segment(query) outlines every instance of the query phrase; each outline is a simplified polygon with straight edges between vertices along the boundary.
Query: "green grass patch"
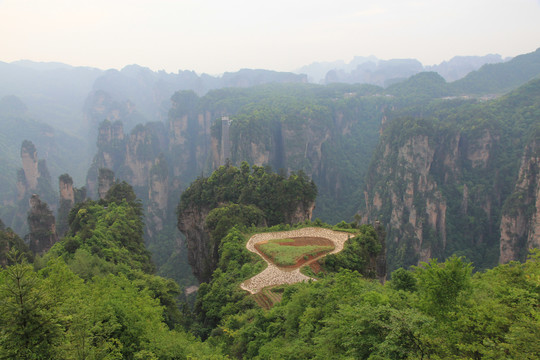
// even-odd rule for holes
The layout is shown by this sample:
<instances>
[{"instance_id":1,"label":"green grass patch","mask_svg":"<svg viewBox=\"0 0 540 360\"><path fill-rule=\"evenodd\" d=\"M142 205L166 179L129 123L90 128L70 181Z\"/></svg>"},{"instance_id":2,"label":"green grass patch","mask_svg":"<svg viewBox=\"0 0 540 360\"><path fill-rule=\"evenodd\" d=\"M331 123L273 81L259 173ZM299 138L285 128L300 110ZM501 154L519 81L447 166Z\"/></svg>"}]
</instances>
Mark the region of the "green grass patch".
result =
<instances>
[{"instance_id":1,"label":"green grass patch","mask_svg":"<svg viewBox=\"0 0 540 360\"><path fill-rule=\"evenodd\" d=\"M290 266L294 265L305 256L308 257L333 250L333 246L314 245L296 246L292 246L289 244L295 241L292 239L275 239L258 245L259 249L267 256L273 260L273 262L279 266Z\"/></svg>"}]
</instances>

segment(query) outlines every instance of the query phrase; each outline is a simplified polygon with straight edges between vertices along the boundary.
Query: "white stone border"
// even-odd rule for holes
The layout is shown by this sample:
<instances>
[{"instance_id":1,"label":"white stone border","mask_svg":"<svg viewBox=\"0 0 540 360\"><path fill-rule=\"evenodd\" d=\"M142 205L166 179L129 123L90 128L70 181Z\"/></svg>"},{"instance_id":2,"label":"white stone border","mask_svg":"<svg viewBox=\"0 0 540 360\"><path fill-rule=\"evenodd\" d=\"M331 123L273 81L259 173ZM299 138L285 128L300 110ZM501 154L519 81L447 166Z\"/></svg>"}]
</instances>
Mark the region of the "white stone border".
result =
<instances>
[{"instance_id":1,"label":"white stone border","mask_svg":"<svg viewBox=\"0 0 540 360\"><path fill-rule=\"evenodd\" d=\"M333 242L335 247L329 254L337 253L343 250L344 244L349 238L353 236L351 233L341 232L323 228L310 227L296 230L275 232L261 233L256 234L251 237L246 244L246 248L250 251L262 257L267 262L268 267L260 273L242 283L239 287L253 294L258 292L265 287L284 284L291 284L315 279L300 273L300 268L291 270L278 267L266 259L255 247L257 243L269 240L302 237L316 237L325 238Z\"/></svg>"}]
</instances>

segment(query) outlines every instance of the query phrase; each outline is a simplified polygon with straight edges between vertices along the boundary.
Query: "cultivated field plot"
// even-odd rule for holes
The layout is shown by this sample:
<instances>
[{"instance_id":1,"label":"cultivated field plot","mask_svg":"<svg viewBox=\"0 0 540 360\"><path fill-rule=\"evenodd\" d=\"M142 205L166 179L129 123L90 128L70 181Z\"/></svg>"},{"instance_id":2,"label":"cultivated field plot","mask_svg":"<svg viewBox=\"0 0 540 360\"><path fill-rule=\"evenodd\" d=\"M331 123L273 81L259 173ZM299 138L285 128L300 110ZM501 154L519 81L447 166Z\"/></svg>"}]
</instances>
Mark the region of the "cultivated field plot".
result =
<instances>
[{"instance_id":1,"label":"cultivated field plot","mask_svg":"<svg viewBox=\"0 0 540 360\"><path fill-rule=\"evenodd\" d=\"M296 237L285 239L274 239L257 243L254 247L266 258L278 266L285 267L297 267L302 265L306 262L310 260L318 257L333 250L335 247L333 242L325 238L315 237Z\"/></svg>"},{"instance_id":2,"label":"cultivated field plot","mask_svg":"<svg viewBox=\"0 0 540 360\"><path fill-rule=\"evenodd\" d=\"M340 252L343 248L344 244L352 235L349 233L322 228L311 227L296 230L266 233L261 233L253 235L246 244L246 248L262 257L267 262L268 267L260 273L242 283L241 288L253 294L257 293L266 287L284 284L291 284L304 281L315 280L301 273L300 272L300 267L305 264L312 262L319 258L328 254ZM306 252L307 248L302 249L300 257L295 264L291 265L279 266L275 264L270 255L266 255L263 251L258 249L259 245L271 244L273 240L283 240L285 239L292 240L292 246L290 241L280 242L276 242L280 248L291 247L320 246L321 252L317 255L312 254L313 250ZM333 249L322 249L326 246L333 246ZM293 252L289 248L284 251Z\"/></svg>"}]
</instances>

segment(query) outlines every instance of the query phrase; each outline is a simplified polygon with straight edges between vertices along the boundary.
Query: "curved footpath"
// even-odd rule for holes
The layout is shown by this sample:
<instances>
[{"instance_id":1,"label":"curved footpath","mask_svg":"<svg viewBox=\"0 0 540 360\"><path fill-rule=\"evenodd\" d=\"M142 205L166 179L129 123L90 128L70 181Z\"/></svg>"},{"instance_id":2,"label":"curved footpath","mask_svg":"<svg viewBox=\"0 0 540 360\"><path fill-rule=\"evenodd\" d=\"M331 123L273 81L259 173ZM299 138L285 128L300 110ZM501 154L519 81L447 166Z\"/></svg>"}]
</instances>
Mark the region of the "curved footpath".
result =
<instances>
[{"instance_id":1,"label":"curved footpath","mask_svg":"<svg viewBox=\"0 0 540 360\"><path fill-rule=\"evenodd\" d=\"M316 237L325 238L333 242L335 247L334 250L324 255L337 253L343 250L344 244L353 234L322 228L309 227L301 229L288 231L261 233L253 235L246 244L246 248L250 251L259 255L267 262L268 266L265 270L244 282L239 286L253 295L265 287L284 284L291 284L315 279L300 273L300 268L290 269L280 268L269 261L255 248L255 244L264 241L297 237Z\"/></svg>"}]
</instances>

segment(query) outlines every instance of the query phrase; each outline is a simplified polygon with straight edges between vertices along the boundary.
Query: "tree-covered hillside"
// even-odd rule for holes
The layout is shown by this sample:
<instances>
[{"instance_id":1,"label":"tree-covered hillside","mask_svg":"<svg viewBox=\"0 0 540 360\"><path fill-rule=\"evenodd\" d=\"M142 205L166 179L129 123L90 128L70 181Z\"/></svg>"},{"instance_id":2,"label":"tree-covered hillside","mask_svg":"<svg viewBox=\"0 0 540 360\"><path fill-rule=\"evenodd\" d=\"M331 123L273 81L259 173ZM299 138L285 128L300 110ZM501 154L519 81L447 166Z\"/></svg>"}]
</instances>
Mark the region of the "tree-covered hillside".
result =
<instances>
[{"instance_id":1,"label":"tree-covered hillside","mask_svg":"<svg viewBox=\"0 0 540 360\"><path fill-rule=\"evenodd\" d=\"M179 304L180 288L174 281L152 275L153 267L143 241L143 223L141 207L131 187L124 182L112 187L104 200L99 202L89 201L79 204L70 214L68 235L42 257L38 257L32 267L22 256L16 245L6 254L10 264L0 272L0 356L6 359L184 359L193 358L220 359L219 350L210 348L182 329L183 318ZM2 227L2 243L8 233Z\"/></svg>"},{"instance_id":2,"label":"tree-covered hillside","mask_svg":"<svg viewBox=\"0 0 540 360\"><path fill-rule=\"evenodd\" d=\"M7 359L325 359L453 359L457 358L488 359L519 358L536 359L540 350L537 339L540 335L538 280L540 276L540 253L532 252L526 263L514 262L474 274L472 265L455 255L442 263L434 259L411 269L397 269L385 285L376 280L366 266L381 249L382 234L371 226L341 223L333 228L351 234L343 252L322 263L316 280L264 290L274 298L272 308L260 307L257 296L240 289L239 283L264 269L263 259L245 249L248 236L258 232L292 230L292 226L281 224L269 229L251 225L266 215L252 205L232 205L222 214L222 206L210 222L215 225L213 236L218 243L218 266L207 283L201 283L193 309L181 301L181 289L174 281L153 275L149 254L144 247L142 210L131 185L116 182L101 201L84 201L70 211L68 235L42 257L37 257L33 265L22 257L10 231L0 227L3 242L7 236L10 249L0 275L0 356ZM228 167L212 179L220 179L228 174L231 181L208 184L201 179L194 189L203 190L195 197L193 189L183 199L207 204L235 198L235 179L240 181L242 173L253 177L252 184L268 190L267 194L279 194L280 183L254 181L259 178L246 164L245 171ZM318 221L295 226L327 226ZM271 180L274 176L267 174L263 179Z\"/></svg>"},{"instance_id":3,"label":"tree-covered hillside","mask_svg":"<svg viewBox=\"0 0 540 360\"><path fill-rule=\"evenodd\" d=\"M178 222L178 229L185 235L188 252L188 259L195 275L200 282L208 281L219 262L220 241L234 225L254 226L272 226L280 224L293 224L311 219L317 191L315 184L307 178L303 172L293 173L287 177L272 172L265 168L257 166L251 167L244 161L239 169L228 164L219 168L208 178L202 177L193 182L183 193L177 208Z\"/></svg>"},{"instance_id":4,"label":"tree-covered hillside","mask_svg":"<svg viewBox=\"0 0 540 360\"><path fill-rule=\"evenodd\" d=\"M435 260L410 270L398 269L392 276L392 280L384 285L361 278L358 273L345 270L327 276L319 281L294 285L283 289L281 302L268 311L241 305L242 311L237 308L220 307L224 316L208 341L219 344L231 357L246 359L488 359L519 358L538 359L539 348L537 339L539 335L537 279L540 270L538 252L525 264L514 263L500 266L486 272L472 275L472 266L456 256L441 264ZM209 294L201 298L202 306L208 306ZM227 277L219 271L215 280ZM222 293L221 300L227 296Z\"/></svg>"}]
</instances>

